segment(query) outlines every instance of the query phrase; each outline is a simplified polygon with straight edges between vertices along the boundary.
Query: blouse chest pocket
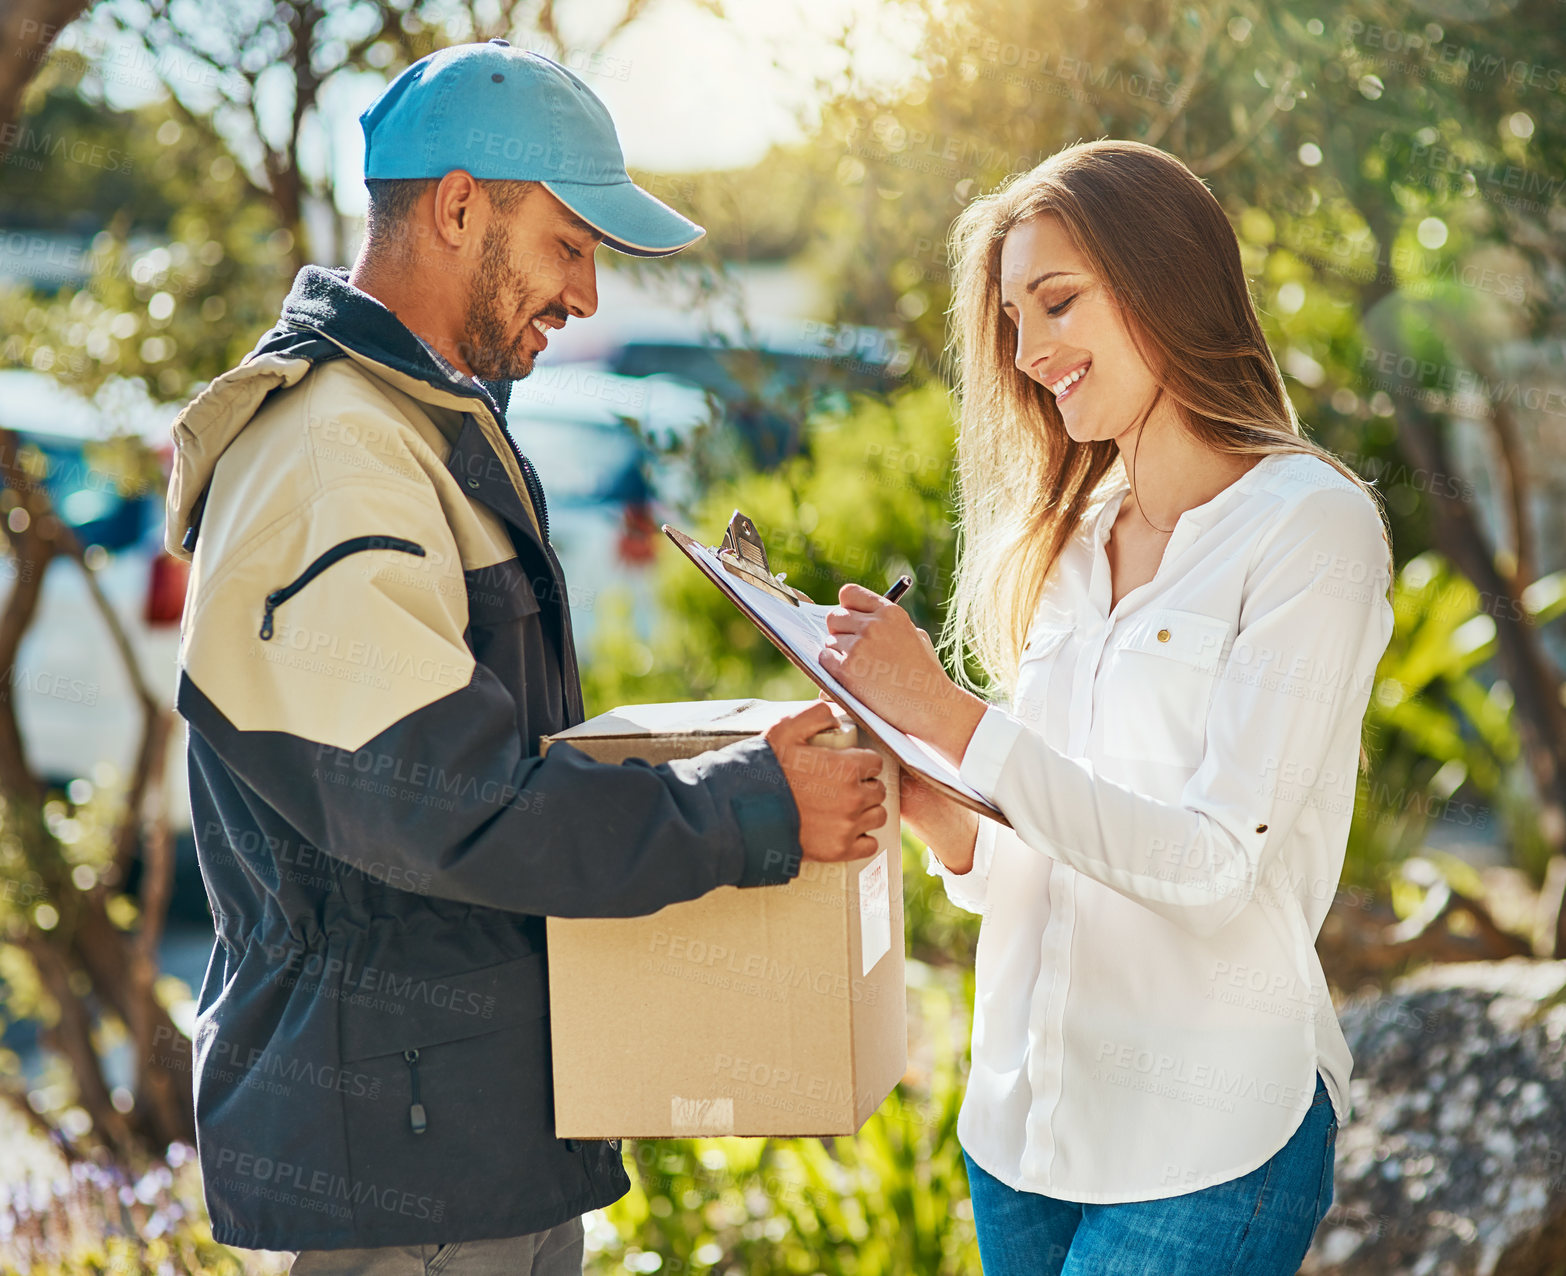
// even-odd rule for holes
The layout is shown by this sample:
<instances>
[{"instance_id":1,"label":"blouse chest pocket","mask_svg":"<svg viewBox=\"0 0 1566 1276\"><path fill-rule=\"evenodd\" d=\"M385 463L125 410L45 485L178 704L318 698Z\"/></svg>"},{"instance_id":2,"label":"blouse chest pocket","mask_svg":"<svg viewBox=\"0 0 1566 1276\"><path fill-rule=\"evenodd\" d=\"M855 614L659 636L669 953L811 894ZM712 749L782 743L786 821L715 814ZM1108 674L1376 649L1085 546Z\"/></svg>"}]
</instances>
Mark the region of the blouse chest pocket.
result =
<instances>
[{"instance_id":1,"label":"blouse chest pocket","mask_svg":"<svg viewBox=\"0 0 1566 1276\"><path fill-rule=\"evenodd\" d=\"M1074 632L1075 626L1069 623L1061 626L1037 627L1031 631L1020 656L1020 665L1043 659L1055 653L1070 635Z\"/></svg>"},{"instance_id":2,"label":"blouse chest pocket","mask_svg":"<svg viewBox=\"0 0 1566 1276\"><path fill-rule=\"evenodd\" d=\"M1041 717L1056 656L1076 627L1068 623L1060 626L1039 627L1031 631L1021 654L1012 702L1013 713L1025 721L1037 721Z\"/></svg>"},{"instance_id":3,"label":"blouse chest pocket","mask_svg":"<svg viewBox=\"0 0 1566 1276\"><path fill-rule=\"evenodd\" d=\"M1097 700L1097 713L1102 723L1101 738L1105 754L1119 759L1169 764L1194 770L1200 765L1204 748L1208 710L1234 623L1220 618L1169 608L1152 608L1134 615L1113 641Z\"/></svg>"}]
</instances>

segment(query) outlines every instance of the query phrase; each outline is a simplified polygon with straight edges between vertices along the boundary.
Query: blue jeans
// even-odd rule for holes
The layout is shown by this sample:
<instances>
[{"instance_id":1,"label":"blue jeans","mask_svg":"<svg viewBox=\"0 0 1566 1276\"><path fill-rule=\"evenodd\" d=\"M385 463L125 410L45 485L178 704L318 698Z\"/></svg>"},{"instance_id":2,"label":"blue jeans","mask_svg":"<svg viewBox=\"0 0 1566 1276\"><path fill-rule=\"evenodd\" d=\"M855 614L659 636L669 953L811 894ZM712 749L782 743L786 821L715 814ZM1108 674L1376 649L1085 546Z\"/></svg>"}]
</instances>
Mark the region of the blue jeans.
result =
<instances>
[{"instance_id":1,"label":"blue jeans","mask_svg":"<svg viewBox=\"0 0 1566 1276\"><path fill-rule=\"evenodd\" d=\"M1336 1119L1324 1082L1319 1077L1312 1105L1290 1141L1266 1163L1240 1178L1186 1194L1141 1203L1079 1204L1008 1187L982 1169L964 1152L983 1271L992 1276L1294 1276L1331 1201Z\"/></svg>"}]
</instances>

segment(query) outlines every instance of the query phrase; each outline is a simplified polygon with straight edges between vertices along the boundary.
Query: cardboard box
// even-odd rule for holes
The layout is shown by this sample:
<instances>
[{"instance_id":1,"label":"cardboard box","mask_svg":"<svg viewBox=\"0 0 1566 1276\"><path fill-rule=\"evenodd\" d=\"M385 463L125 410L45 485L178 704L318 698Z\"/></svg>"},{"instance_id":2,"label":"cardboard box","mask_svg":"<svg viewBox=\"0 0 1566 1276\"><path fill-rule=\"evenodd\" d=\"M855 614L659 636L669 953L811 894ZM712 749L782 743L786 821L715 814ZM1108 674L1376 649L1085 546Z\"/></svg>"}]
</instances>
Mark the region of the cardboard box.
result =
<instances>
[{"instance_id":1,"label":"cardboard box","mask_svg":"<svg viewBox=\"0 0 1566 1276\"><path fill-rule=\"evenodd\" d=\"M871 857L838 864L803 863L798 877L786 885L740 889L730 885L640 919L547 919L556 1131L561 1138L848 1135L856 1132L904 1075L907 1058L900 826L895 759L883 751L889 819L875 834L879 849ZM635 756L654 764L707 751L754 735L814 702L733 700L622 707L544 739L542 747L566 741L598 760L616 763Z\"/></svg>"}]
</instances>

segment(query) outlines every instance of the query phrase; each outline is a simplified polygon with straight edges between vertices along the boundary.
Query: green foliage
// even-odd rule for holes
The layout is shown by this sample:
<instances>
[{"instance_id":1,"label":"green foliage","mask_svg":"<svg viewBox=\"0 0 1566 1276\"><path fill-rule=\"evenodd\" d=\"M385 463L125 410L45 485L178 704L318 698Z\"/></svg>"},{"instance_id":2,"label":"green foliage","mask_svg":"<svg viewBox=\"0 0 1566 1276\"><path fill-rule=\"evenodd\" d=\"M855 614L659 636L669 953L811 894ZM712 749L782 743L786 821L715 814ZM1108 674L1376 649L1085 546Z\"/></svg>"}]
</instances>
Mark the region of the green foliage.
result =
<instances>
[{"instance_id":1,"label":"green foliage","mask_svg":"<svg viewBox=\"0 0 1566 1276\"><path fill-rule=\"evenodd\" d=\"M719 267L736 262L786 261L797 257L819 237L818 206L836 196L834 169L822 161L817 147L808 144L774 149L763 162L748 170L671 174L631 172L636 181L710 231L688 254L692 259Z\"/></svg>"},{"instance_id":2,"label":"green foliage","mask_svg":"<svg viewBox=\"0 0 1566 1276\"><path fill-rule=\"evenodd\" d=\"M89 278L54 289L0 285L0 366L33 368L92 393L118 378L140 381L155 399L177 401L240 360L275 318L292 277L285 266L293 242L270 209L254 199L226 145L163 101L121 112L97 107L81 120L79 74L51 63L30 93L36 110L18 123L18 137L42 139L47 164L35 180L28 169L1 209L32 227L32 236L70 227L90 236L87 252L69 262L85 267ZM10 155L12 169L28 154L24 149Z\"/></svg>"},{"instance_id":3,"label":"green foliage","mask_svg":"<svg viewBox=\"0 0 1566 1276\"><path fill-rule=\"evenodd\" d=\"M1517 862L1542 876L1544 851L1537 834L1536 815L1517 804L1514 787L1521 746L1513 723L1511 690L1503 680L1484 685L1476 674L1495 654L1497 625L1474 586L1432 552L1411 559L1399 571L1393 594L1395 630L1379 669L1365 719L1369 772L1361 775L1345 875L1353 884L1374 885L1396 861L1420 850L1433 823L1470 831L1490 814L1477 808L1478 800L1501 811ZM1561 574L1543 579L1523 599L1530 624L1550 620L1562 606Z\"/></svg>"},{"instance_id":4,"label":"green foliage","mask_svg":"<svg viewBox=\"0 0 1566 1276\"><path fill-rule=\"evenodd\" d=\"M905 827L902 834L903 854L903 891L906 935L910 954L915 959L935 967L950 966L971 973L978 940L979 916L952 904L939 878L926 870L927 853L925 846Z\"/></svg>"}]
</instances>

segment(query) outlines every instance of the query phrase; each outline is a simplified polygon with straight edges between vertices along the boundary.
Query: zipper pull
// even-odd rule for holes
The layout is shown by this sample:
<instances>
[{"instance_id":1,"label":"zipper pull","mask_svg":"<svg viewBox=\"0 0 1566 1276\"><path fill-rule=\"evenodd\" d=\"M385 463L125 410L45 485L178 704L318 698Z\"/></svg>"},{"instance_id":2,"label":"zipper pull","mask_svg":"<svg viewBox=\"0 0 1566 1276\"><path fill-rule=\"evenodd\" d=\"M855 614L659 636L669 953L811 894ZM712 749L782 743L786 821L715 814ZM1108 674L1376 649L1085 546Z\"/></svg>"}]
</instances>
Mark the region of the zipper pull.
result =
<instances>
[{"instance_id":1,"label":"zipper pull","mask_svg":"<svg viewBox=\"0 0 1566 1276\"><path fill-rule=\"evenodd\" d=\"M411 1091L411 1102L409 1112L411 1129L416 1134L423 1134L427 1127L426 1111L420 1099L419 1075L416 1067L420 1052L416 1049L403 1051L403 1056L409 1067Z\"/></svg>"},{"instance_id":2,"label":"zipper pull","mask_svg":"<svg viewBox=\"0 0 1566 1276\"><path fill-rule=\"evenodd\" d=\"M278 596L279 591L275 591L266 596L264 603L264 612L261 626L259 632L259 636L263 641L272 639L274 630L273 613L276 606L282 601Z\"/></svg>"}]
</instances>

